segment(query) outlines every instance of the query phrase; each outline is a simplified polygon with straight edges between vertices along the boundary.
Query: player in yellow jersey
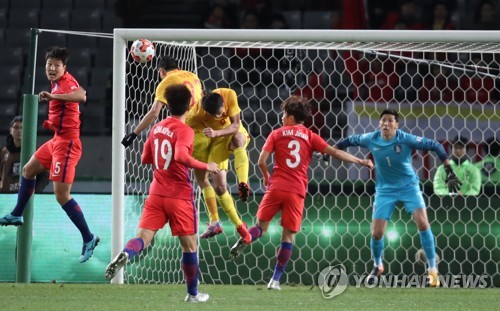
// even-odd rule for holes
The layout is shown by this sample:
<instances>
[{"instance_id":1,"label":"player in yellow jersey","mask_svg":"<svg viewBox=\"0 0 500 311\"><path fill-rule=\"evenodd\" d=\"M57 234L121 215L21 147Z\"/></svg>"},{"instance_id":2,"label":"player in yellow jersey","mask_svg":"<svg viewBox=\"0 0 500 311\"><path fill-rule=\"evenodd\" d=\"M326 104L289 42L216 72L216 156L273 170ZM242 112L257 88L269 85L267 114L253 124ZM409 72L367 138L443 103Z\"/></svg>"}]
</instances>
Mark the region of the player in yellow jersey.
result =
<instances>
[{"instance_id":1,"label":"player in yellow jersey","mask_svg":"<svg viewBox=\"0 0 500 311\"><path fill-rule=\"evenodd\" d=\"M235 168L239 183L238 187L240 197L245 202L249 195L248 178L249 163L246 150L250 137L241 123L240 116L240 109L235 91L227 88L219 88L206 95L189 110L186 120L186 124L193 128L195 132L193 157L201 161L216 162L219 166L220 172L212 175L214 187L210 184L207 171L195 170L195 177L202 191L210 218L210 222L208 227L201 237L206 238L212 237L222 232L222 228L219 223L217 207L217 201L233 223L244 240L251 240L245 225L238 216L233 199L227 190L226 176L228 167L228 160L230 152L234 153L235 161Z\"/></svg>"},{"instance_id":2,"label":"player in yellow jersey","mask_svg":"<svg viewBox=\"0 0 500 311\"><path fill-rule=\"evenodd\" d=\"M156 88L155 97L153 104L148 112L133 131L134 132L128 134L123 138L121 143L126 147L130 146L135 138L146 128L154 122L158 117L164 105L166 105L167 101L165 97L165 91L168 86L179 84L183 84L187 86L190 91L192 96L190 106L191 107L203 97L203 90L201 82L197 75L191 72L182 70L179 69L177 61L168 55L159 59L157 67L158 68L161 81Z\"/></svg>"},{"instance_id":3,"label":"player in yellow jersey","mask_svg":"<svg viewBox=\"0 0 500 311\"><path fill-rule=\"evenodd\" d=\"M121 143L126 147L130 146L139 134L156 120L167 101L164 95L166 87L177 84L185 84L192 93L190 108L197 112L192 115L204 118L205 112L201 104L203 93L201 81L195 74L188 71L180 70L177 61L168 55L159 59L158 68L161 80L156 89L153 105L134 130L123 138ZM244 134L233 135L234 131L228 135L228 131L233 131L234 126L217 135L219 136L228 136L225 138L221 137L212 140L214 144L228 142L218 147L226 150L217 150L213 152L222 155L229 154L229 149L233 150L237 174L239 181L239 190L241 199L245 202L249 195L248 178L248 159L245 148L248 143L249 136L242 126ZM208 180L208 174L202 171L195 174L197 182L202 190L210 218L214 219L213 223L218 225L217 200L214 189ZM197 158L208 158L210 150L215 150L210 148L212 138L203 134L204 127L193 123L185 122L195 130L195 142L193 155L206 153L208 154ZM228 164L226 155L223 176L214 177L217 191L221 196L222 201L229 202L228 197L222 194L227 193L226 174ZM221 116L213 118L220 121L225 120L225 127L237 121L240 125L239 111L240 112L235 92L226 88L234 94L228 102L235 103L237 111L232 108L231 112L238 116L231 115L227 120ZM224 210L235 217L230 216L237 227L246 236L246 231L235 211L234 204L231 199L231 203L220 203ZM202 233L202 237L210 237L222 232L222 226L212 226L214 234L207 236ZM196 143L198 136L198 141L206 141L200 147ZM220 179L224 183L219 183Z\"/></svg>"}]
</instances>

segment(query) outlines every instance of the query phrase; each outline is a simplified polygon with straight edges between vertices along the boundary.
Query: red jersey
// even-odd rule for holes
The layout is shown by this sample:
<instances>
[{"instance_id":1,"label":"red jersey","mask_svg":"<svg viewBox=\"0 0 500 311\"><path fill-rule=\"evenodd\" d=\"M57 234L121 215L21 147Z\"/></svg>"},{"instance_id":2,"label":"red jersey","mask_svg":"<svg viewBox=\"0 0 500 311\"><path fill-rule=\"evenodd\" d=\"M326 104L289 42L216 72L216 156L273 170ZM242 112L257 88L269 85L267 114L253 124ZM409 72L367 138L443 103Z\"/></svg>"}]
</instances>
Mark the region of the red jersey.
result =
<instances>
[{"instance_id":1,"label":"red jersey","mask_svg":"<svg viewBox=\"0 0 500 311\"><path fill-rule=\"evenodd\" d=\"M273 173L268 182L268 190L280 190L295 193L305 197L308 181L307 170L312 157L313 151L323 152L329 145L318 135L302 125L297 125L293 126L284 126L271 132L262 149L274 154L274 162Z\"/></svg>"},{"instance_id":2,"label":"red jersey","mask_svg":"<svg viewBox=\"0 0 500 311\"><path fill-rule=\"evenodd\" d=\"M48 121L44 121L44 127L54 130L57 136L58 135L69 138L79 138L80 132L80 119L79 102L68 102L57 100L51 100L49 104ZM72 93L80 87L75 78L67 72L56 82L52 82L51 91L52 94L65 94Z\"/></svg>"},{"instance_id":3,"label":"red jersey","mask_svg":"<svg viewBox=\"0 0 500 311\"><path fill-rule=\"evenodd\" d=\"M160 122L151 129L149 136L144 146L142 157L142 162L146 164L153 164L154 168L154 177L149 190L149 194L179 199L190 200L194 199L193 187L190 178L190 174L189 167L199 169L207 170L207 164L196 160L192 156L194 135L194 131L188 126L176 118L168 117Z\"/></svg>"}]
</instances>

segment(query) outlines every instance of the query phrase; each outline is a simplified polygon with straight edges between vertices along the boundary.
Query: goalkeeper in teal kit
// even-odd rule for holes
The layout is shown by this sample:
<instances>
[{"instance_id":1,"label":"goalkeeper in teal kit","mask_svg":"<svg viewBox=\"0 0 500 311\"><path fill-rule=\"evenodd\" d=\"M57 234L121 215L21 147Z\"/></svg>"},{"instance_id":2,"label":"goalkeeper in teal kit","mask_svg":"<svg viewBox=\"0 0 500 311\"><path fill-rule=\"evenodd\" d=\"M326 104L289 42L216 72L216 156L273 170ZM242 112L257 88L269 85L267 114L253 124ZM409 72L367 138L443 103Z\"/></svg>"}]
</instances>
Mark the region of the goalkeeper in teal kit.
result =
<instances>
[{"instance_id":1,"label":"goalkeeper in teal kit","mask_svg":"<svg viewBox=\"0 0 500 311\"><path fill-rule=\"evenodd\" d=\"M376 172L376 192L373 206L371 248L374 265L373 269L367 279L368 284L374 284L384 271L382 256L384 245L383 237L387 224L393 214L396 203L400 202L404 204L405 210L410 214L417 225L420 234L422 247L427 258L428 270L427 285L433 287L439 286L434 237L431 231L426 211L426 207L419 184L419 180L411 164L411 156L414 149L434 151L444 165L447 176L446 181L449 188L454 191L461 186L450 165L446 152L441 144L433 140L415 136L398 129L398 113L394 110L385 110L380 114L379 130L361 135L352 135L335 144L337 148L344 149L350 146L358 146L368 148L374 157Z\"/></svg>"}]
</instances>

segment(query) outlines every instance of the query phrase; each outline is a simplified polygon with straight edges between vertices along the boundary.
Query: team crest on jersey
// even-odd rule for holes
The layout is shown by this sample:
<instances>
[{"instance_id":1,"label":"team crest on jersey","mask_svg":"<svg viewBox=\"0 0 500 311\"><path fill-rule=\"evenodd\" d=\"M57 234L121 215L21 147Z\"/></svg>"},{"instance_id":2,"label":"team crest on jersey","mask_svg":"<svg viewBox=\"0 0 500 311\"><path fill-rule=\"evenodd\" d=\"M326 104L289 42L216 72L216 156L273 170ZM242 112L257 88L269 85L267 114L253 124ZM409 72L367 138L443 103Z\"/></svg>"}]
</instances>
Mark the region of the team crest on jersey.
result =
<instances>
[{"instance_id":1,"label":"team crest on jersey","mask_svg":"<svg viewBox=\"0 0 500 311\"><path fill-rule=\"evenodd\" d=\"M402 146L398 144L397 143L394 147L394 149L397 154L401 153L402 149Z\"/></svg>"},{"instance_id":2,"label":"team crest on jersey","mask_svg":"<svg viewBox=\"0 0 500 311\"><path fill-rule=\"evenodd\" d=\"M218 121L220 122L219 123L222 125L224 125L226 123L226 119L222 119Z\"/></svg>"}]
</instances>

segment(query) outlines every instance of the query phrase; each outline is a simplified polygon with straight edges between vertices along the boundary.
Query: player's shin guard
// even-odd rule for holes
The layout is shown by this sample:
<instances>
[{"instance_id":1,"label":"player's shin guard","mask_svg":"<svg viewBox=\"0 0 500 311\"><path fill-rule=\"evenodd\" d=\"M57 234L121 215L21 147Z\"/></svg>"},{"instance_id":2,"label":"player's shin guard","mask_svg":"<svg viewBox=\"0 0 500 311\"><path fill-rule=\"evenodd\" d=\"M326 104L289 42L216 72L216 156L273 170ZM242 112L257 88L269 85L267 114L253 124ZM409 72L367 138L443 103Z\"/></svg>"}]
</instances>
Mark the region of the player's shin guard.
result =
<instances>
[{"instance_id":1,"label":"player's shin guard","mask_svg":"<svg viewBox=\"0 0 500 311\"><path fill-rule=\"evenodd\" d=\"M220 196L216 195L217 200L232 223L238 228L242 223L242 222L236 210L234 202L230 194L226 191L223 195Z\"/></svg>"},{"instance_id":2,"label":"player's shin guard","mask_svg":"<svg viewBox=\"0 0 500 311\"><path fill-rule=\"evenodd\" d=\"M191 295L196 296L198 293L197 287L198 277L198 269L197 252L188 253L190 252L183 252L182 261L182 269L184 273L185 278L187 287L187 292Z\"/></svg>"},{"instance_id":3,"label":"player's shin guard","mask_svg":"<svg viewBox=\"0 0 500 311\"><path fill-rule=\"evenodd\" d=\"M239 183L243 182L248 184L248 183L249 161L246 149L243 147L238 147L240 148L236 148L233 152L234 156L234 161L236 174L238 178Z\"/></svg>"},{"instance_id":4,"label":"player's shin guard","mask_svg":"<svg viewBox=\"0 0 500 311\"><path fill-rule=\"evenodd\" d=\"M213 187L209 186L209 187L204 188L203 187L202 192L207 209L209 217L211 224L213 223L211 222L218 222L219 220L217 203L215 191L214 191Z\"/></svg>"},{"instance_id":5,"label":"player's shin guard","mask_svg":"<svg viewBox=\"0 0 500 311\"><path fill-rule=\"evenodd\" d=\"M381 266L382 264L382 255L384 247L384 240L383 235L380 240L375 240L372 235L370 245L374 262L374 266Z\"/></svg>"},{"instance_id":6,"label":"player's shin guard","mask_svg":"<svg viewBox=\"0 0 500 311\"><path fill-rule=\"evenodd\" d=\"M142 238L133 238L135 239L130 239L122 250L128 254L128 259L130 260L140 252L143 250L144 246L144 242Z\"/></svg>"},{"instance_id":7,"label":"player's shin guard","mask_svg":"<svg viewBox=\"0 0 500 311\"><path fill-rule=\"evenodd\" d=\"M83 213L79 205L74 199L71 199L63 205L61 206L71 220L79 230L81 233L84 243L86 243L92 240L93 236L89 229Z\"/></svg>"},{"instance_id":8,"label":"player's shin guard","mask_svg":"<svg viewBox=\"0 0 500 311\"><path fill-rule=\"evenodd\" d=\"M282 275L291 256L293 244L288 242L282 242L279 250L276 256L276 264L274 269L274 273L272 279L278 281L279 281Z\"/></svg>"},{"instance_id":9,"label":"player's shin guard","mask_svg":"<svg viewBox=\"0 0 500 311\"><path fill-rule=\"evenodd\" d=\"M429 270L430 269L436 269L436 255L434 237L430 228L430 226L428 229L423 231L419 231L421 239L422 249L423 247L427 260Z\"/></svg>"},{"instance_id":10,"label":"player's shin guard","mask_svg":"<svg viewBox=\"0 0 500 311\"><path fill-rule=\"evenodd\" d=\"M22 216L27 203L33 194L35 189L36 181L36 179L31 180L23 177L21 177L20 190L19 188L17 204L11 213L12 216Z\"/></svg>"}]
</instances>

